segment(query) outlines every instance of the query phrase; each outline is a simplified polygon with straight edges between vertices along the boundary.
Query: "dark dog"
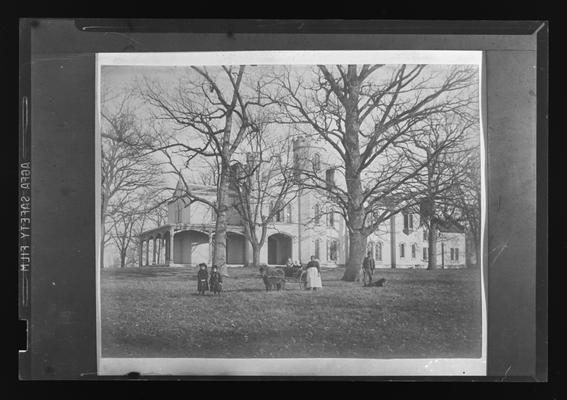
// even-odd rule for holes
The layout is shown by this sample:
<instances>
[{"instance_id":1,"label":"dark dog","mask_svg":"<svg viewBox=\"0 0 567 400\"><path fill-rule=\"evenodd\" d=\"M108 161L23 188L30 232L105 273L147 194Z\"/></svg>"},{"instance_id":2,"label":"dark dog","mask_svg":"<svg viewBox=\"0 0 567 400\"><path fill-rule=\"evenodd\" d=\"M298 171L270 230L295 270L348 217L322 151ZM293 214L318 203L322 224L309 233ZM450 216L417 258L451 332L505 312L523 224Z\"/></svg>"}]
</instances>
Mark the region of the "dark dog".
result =
<instances>
[{"instance_id":1,"label":"dark dog","mask_svg":"<svg viewBox=\"0 0 567 400\"><path fill-rule=\"evenodd\" d=\"M370 283L364 286L369 287L383 287L386 281L386 279L384 278L382 278L378 280Z\"/></svg>"},{"instance_id":2,"label":"dark dog","mask_svg":"<svg viewBox=\"0 0 567 400\"><path fill-rule=\"evenodd\" d=\"M285 288L285 282L286 282L284 278L276 276L271 276L263 275L262 278L264 282L266 289L266 291L274 290L284 290Z\"/></svg>"}]
</instances>

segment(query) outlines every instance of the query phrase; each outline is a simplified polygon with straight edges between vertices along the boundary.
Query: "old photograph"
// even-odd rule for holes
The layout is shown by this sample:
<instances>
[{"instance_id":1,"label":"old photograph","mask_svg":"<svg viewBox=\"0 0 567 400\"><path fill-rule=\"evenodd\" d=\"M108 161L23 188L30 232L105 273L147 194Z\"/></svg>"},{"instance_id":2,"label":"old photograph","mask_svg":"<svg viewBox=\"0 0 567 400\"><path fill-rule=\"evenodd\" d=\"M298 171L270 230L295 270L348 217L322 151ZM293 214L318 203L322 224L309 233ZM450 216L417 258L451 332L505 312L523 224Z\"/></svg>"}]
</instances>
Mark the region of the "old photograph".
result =
<instances>
[{"instance_id":1,"label":"old photograph","mask_svg":"<svg viewBox=\"0 0 567 400\"><path fill-rule=\"evenodd\" d=\"M392 51L282 52L97 54L99 192L98 196L99 352L102 373L139 371L150 374L359 375L485 375L486 339L486 304L482 271L484 208L482 51Z\"/></svg>"}]
</instances>

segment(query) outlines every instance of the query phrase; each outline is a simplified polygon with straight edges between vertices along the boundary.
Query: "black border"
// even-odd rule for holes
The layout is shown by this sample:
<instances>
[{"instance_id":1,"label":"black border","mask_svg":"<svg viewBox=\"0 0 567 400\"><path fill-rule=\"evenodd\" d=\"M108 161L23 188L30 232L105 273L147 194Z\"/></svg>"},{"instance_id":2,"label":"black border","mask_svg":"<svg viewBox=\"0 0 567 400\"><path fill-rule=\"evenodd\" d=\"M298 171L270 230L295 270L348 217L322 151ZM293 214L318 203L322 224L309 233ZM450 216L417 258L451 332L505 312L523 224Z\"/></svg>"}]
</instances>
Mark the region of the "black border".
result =
<instances>
[{"instance_id":1,"label":"black border","mask_svg":"<svg viewBox=\"0 0 567 400\"><path fill-rule=\"evenodd\" d=\"M541 21L380 21L309 20L283 21L275 25L272 20L194 20L190 21L168 20L133 20L81 19L76 21L78 28L86 26L112 26L112 32L214 32L225 33L229 36L242 32L261 33L289 32L302 34L313 33L416 34L489 34L528 35L537 32L538 50L537 82L538 132L537 138L538 182L537 234L538 238L537 257L538 261L537 274L537 370L534 376L520 377L508 377L508 380L520 380L524 381L545 380L547 376L547 193L547 149L548 137L547 120L545 116L548 104L548 52L549 32L548 23ZM37 21L33 19L23 19L20 25L20 92L29 91L29 62L24 59L29 53L29 32ZM430 378L408 377L380 377L380 380L409 381L433 380ZM36 378L25 373L25 369L20 369L21 379ZM441 379L447 381L462 381L461 377L446 377ZM478 381L500 380L494 377L471 379ZM227 380L255 380L255 378L232 377ZM219 377L192 377L197 380L211 380ZM354 377L345 377L331 380L352 380ZM273 380L287 380L290 378L272 377ZM355 378L359 380L378 380L375 378ZM177 379L181 377L162 377L158 379ZM97 35L96 30L83 30ZM21 360L21 365L26 365L25 356ZM296 380L313 380L310 378L297 378ZM97 379L89 376L82 379Z\"/></svg>"}]
</instances>

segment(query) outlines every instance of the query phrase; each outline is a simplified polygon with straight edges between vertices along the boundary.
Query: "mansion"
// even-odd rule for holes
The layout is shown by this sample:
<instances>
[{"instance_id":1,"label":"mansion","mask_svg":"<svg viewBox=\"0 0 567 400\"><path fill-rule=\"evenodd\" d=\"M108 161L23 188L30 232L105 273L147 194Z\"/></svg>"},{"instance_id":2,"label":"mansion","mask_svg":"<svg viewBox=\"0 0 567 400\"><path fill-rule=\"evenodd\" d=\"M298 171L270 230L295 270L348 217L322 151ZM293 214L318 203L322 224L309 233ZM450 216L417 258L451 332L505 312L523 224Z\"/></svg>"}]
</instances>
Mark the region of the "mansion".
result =
<instances>
[{"instance_id":1,"label":"mansion","mask_svg":"<svg viewBox=\"0 0 567 400\"><path fill-rule=\"evenodd\" d=\"M284 265L290 258L305 265L314 255L323 267L344 266L348 257L348 230L341 214L323 211L320 197L313 190L303 189L281 212L276 214L273 222L268 227L267 240L260 252L260 263L271 265ZM178 192L168 204L168 224L143 232L139 237L139 265L195 266L202 262L212 265L215 212L204 203L194 202L189 204L179 194L182 187L178 186ZM368 237L367 249L373 253L377 268L426 268L428 252L427 234L420 222L420 215L403 213L393 216ZM437 240L437 268L454 268L466 266L465 232L458 226L446 226L441 228ZM226 262L228 266L243 266L252 263L252 247L245 235L244 226L238 213L232 206L227 215ZM319 153L314 153L313 145L303 138L294 140L295 159L319 159ZM190 190L199 196L215 201L217 186L192 185Z\"/></svg>"}]
</instances>

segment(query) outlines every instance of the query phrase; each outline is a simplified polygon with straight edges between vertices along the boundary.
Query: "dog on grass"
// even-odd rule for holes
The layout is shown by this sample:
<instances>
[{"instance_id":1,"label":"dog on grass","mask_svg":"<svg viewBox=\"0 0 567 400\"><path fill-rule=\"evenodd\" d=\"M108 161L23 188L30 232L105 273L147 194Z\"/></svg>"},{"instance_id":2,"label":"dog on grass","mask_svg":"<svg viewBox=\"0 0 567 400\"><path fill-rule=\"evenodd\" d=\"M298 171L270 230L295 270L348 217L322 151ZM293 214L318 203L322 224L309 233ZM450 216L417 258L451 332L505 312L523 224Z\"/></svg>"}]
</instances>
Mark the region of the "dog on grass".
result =
<instances>
[{"instance_id":1,"label":"dog on grass","mask_svg":"<svg viewBox=\"0 0 567 400\"><path fill-rule=\"evenodd\" d=\"M259 266L259 271L265 286L266 291L274 290L281 290L285 289L285 275L282 269L276 268L271 268L263 264Z\"/></svg>"},{"instance_id":2,"label":"dog on grass","mask_svg":"<svg viewBox=\"0 0 567 400\"><path fill-rule=\"evenodd\" d=\"M285 288L285 282L286 282L284 278L277 276L270 276L264 275L262 278L267 292L268 291L276 289L274 290L284 290Z\"/></svg>"},{"instance_id":3,"label":"dog on grass","mask_svg":"<svg viewBox=\"0 0 567 400\"><path fill-rule=\"evenodd\" d=\"M380 279L376 281L365 284L365 287L383 287L386 281L385 277Z\"/></svg>"}]
</instances>

